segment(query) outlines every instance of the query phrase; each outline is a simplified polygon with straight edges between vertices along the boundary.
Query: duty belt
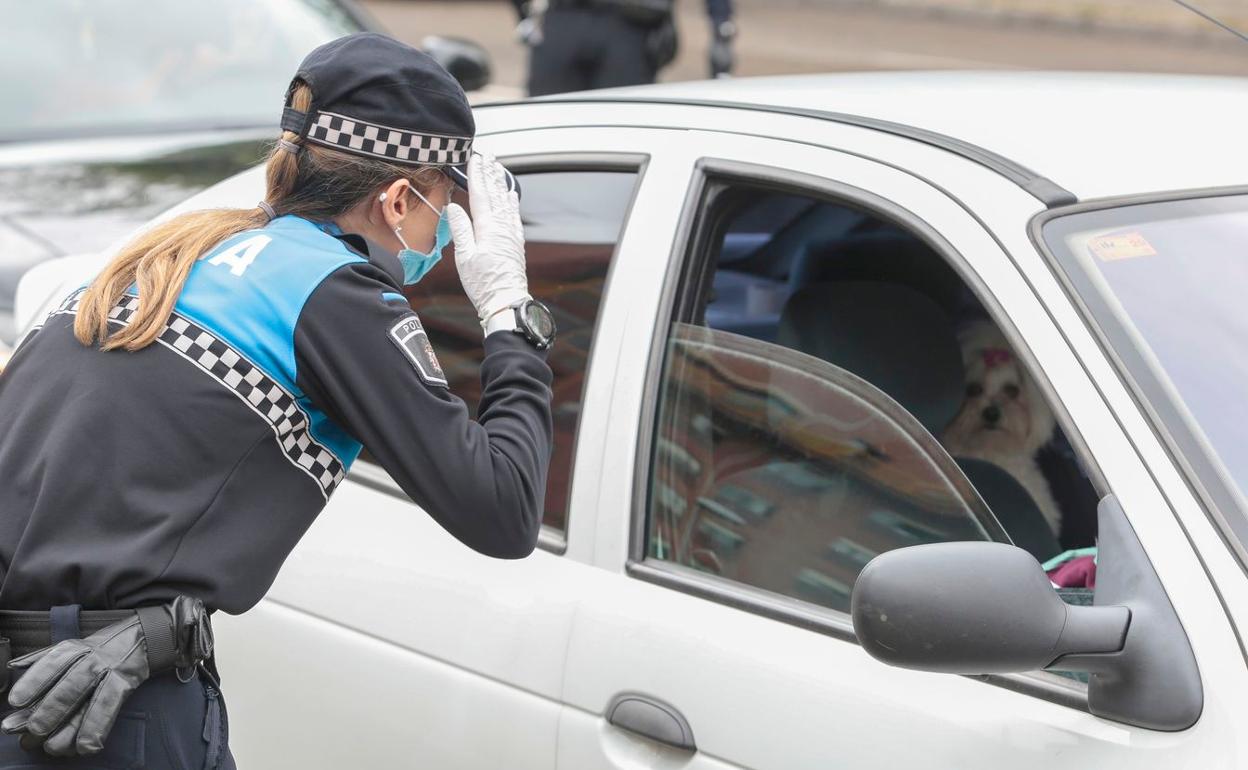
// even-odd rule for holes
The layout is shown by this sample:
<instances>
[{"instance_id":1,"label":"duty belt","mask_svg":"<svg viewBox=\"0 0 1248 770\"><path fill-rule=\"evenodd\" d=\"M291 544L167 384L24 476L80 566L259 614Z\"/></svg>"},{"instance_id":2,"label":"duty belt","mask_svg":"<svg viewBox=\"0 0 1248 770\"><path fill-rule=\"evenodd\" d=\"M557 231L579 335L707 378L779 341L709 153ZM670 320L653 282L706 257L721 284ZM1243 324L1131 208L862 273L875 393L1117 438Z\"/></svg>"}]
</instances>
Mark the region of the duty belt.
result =
<instances>
[{"instance_id":1,"label":"duty belt","mask_svg":"<svg viewBox=\"0 0 1248 770\"><path fill-rule=\"evenodd\" d=\"M46 647L70 637L84 638L108 626L136 615L136 610L75 611L76 625L68 616L64 619L73 626L74 633L66 634L58 629L64 628L61 618L54 619L51 611L28 611L0 610L0 692L6 691L9 683L9 671L7 664L10 660Z\"/></svg>"}]
</instances>

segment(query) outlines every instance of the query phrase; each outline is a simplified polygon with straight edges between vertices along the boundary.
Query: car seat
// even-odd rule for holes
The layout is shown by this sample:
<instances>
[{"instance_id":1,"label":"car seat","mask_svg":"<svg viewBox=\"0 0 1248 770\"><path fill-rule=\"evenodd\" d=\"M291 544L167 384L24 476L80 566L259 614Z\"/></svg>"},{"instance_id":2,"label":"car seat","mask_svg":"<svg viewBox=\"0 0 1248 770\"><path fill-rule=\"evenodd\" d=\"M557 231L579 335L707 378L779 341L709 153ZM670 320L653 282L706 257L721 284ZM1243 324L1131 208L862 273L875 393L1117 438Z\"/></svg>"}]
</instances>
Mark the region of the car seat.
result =
<instances>
[{"instance_id":1,"label":"car seat","mask_svg":"<svg viewBox=\"0 0 1248 770\"><path fill-rule=\"evenodd\" d=\"M1046 561L1064 550L1034 501L1019 481L1002 468L988 461L972 458L955 458L956 462L1007 531L1015 545L1029 552L1040 562Z\"/></svg>"},{"instance_id":2,"label":"car seat","mask_svg":"<svg viewBox=\"0 0 1248 770\"><path fill-rule=\"evenodd\" d=\"M876 281L847 281L809 285L793 293L782 309L777 338L780 344L822 359L867 380L906 408L932 435L939 435L960 409L964 387L964 372L960 348L949 316L931 298L908 286Z\"/></svg>"},{"instance_id":3,"label":"car seat","mask_svg":"<svg viewBox=\"0 0 1248 770\"><path fill-rule=\"evenodd\" d=\"M784 306L777 335L780 344L824 360L861 377L889 395L916 418L932 435L939 435L960 410L965 387L965 372L954 326L949 314L928 296L909 286L879 281L844 281L809 285L795 292ZM1035 501L1009 473L987 461L954 458L1014 542L1040 559L1048 559L1059 549Z\"/></svg>"}]
</instances>

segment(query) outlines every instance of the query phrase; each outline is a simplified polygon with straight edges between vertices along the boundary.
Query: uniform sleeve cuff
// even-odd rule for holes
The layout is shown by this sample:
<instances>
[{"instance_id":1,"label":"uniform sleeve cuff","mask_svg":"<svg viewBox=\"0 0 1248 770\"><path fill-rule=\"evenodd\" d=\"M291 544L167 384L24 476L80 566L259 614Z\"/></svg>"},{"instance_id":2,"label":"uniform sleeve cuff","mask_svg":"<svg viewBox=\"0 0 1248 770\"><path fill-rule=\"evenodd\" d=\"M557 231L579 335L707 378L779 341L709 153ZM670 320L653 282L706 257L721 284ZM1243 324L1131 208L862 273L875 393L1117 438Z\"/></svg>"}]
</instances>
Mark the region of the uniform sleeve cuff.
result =
<instances>
[{"instance_id":1,"label":"uniform sleeve cuff","mask_svg":"<svg viewBox=\"0 0 1248 770\"><path fill-rule=\"evenodd\" d=\"M493 353L511 350L518 351L523 351L539 357L545 361L548 351L540 351L520 334L507 331L500 331L487 335L484 342L485 352L487 356Z\"/></svg>"}]
</instances>

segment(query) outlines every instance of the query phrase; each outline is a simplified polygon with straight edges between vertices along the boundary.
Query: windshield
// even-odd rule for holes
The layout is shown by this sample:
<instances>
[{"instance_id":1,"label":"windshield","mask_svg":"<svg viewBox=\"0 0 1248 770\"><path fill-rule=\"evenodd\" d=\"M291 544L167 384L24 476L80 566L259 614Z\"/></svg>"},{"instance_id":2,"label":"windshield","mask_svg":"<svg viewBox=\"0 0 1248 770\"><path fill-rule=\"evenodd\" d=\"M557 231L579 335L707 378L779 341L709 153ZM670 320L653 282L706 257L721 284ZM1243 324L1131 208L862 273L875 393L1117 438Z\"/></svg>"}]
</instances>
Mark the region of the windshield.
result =
<instances>
[{"instance_id":1,"label":"windshield","mask_svg":"<svg viewBox=\"0 0 1248 770\"><path fill-rule=\"evenodd\" d=\"M317 45L361 28L335 1L325 0L40 0L5 3L5 32L0 57L0 140L56 138L118 132L276 125L285 88L302 57Z\"/></svg>"},{"instance_id":2,"label":"windshield","mask_svg":"<svg viewBox=\"0 0 1248 770\"><path fill-rule=\"evenodd\" d=\"M1248 493L1248 196L1239 195L1144 204L1086 212L1054 219L1044 226L1043 238L1065 270L1196 485L1203 491L1242 556L1248 555L1248 506L1243 505Z\"/></svg>"}]
</instances>

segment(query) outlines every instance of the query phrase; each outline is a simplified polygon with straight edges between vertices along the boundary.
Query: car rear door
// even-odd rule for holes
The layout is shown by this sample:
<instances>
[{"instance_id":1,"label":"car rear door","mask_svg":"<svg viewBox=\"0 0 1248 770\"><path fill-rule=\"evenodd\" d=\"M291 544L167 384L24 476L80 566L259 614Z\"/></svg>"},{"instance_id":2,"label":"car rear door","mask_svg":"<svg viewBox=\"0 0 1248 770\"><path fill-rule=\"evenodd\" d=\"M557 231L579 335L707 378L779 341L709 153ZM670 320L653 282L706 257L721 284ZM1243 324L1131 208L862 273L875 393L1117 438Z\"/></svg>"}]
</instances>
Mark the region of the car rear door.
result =
<instances>
[{"instance_id":1,"label":"car rear door","mask_svg":"<svg viewBox=\"0 0 1248 770\"><path fill-rule=\"evenodd\" d=\"M559 733L559 767L591 770L656 768L999 767L1050 769L1056 765L1135 768L1232 767L1245 760L1232 730L1245 678L1243 659L1215 593L1155 484L1035 293L992 234L951 194L917 175L865 157L819 146L818 123L794 124L803 143L747 136L749 116L723 117L741 134L691 130L686 137L700 159L674 248L640 255L627 283L614 282L604 304L604 317L621 317L617 370L600 462L607 468L596 491L597 524L593 560L571 621ZM724 358L735 338L669 321L681 295L705 280L684 265L698 240L705 191L716 178L748 180L768 189L813 192L887 216L938 242L1001 325L1012 330L1051 388L1103 477L1098 491L1118 496L1178 610L1203 673L1206 710L1196 726L1179 733L1157 732L1103 720L1088 713L1085 686L1051 674L963 677L900 670L874 661L856 644L847 615L823 597L847 597L850 585L805 569L795 576L792 590L747 585L718 575L715 552L678 565L669 556L682 546L654 521L698 516L703 535L729 548L742 548L742 525L750 516L780 522L785 510L756 494L736 491L737 508L724 512L721 500L698 501L697 511L655 475L658 464L695 476L706 461L696 446L723 446L725 433L711 420L694 415L680 431L662 432L672 413L711 399L738 416L802 405L800 396L779 392L775 382L795 375L762 353ZM1016 186L970 162L930 149L931 170L980 185L982 196L1039 206ZM803 474L776 463L787 484L804 485ZM821 427L825 445L845 438ZM850 541L836 557L857 558ZM1030 212L1023 206L1017 220L1021 231ZM698 357L699 346L719 358ZM911 160L925 151L908 147Z\"/></svg>"}]
</instances>

